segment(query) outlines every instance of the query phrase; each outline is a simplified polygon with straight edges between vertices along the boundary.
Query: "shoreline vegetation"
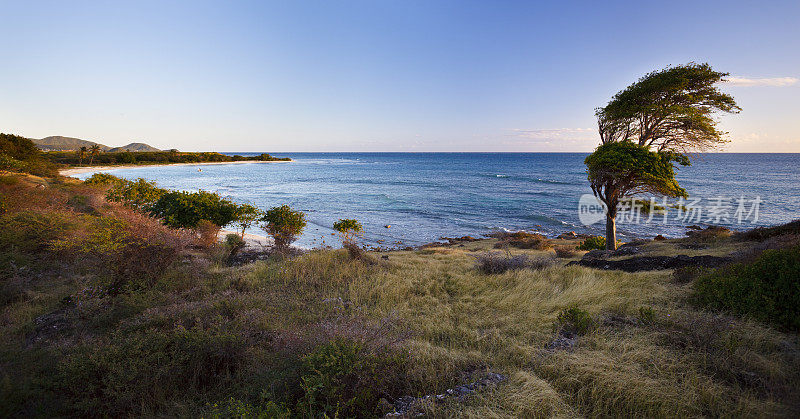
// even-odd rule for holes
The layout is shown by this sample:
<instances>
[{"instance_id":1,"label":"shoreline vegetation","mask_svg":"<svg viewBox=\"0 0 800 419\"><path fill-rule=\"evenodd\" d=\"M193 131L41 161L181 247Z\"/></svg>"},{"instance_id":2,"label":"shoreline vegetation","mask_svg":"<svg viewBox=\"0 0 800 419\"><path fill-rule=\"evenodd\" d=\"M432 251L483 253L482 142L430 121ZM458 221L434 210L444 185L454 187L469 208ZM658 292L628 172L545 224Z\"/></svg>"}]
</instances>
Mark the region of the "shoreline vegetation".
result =
<instances>
[{"instance_id":1,"label":"shoreline vegetation","mask_svg":"<svg viewBox=\"0 0 800 419\"><path fill-rule=\"evenodd\" d=\"M236 164L278 163L283 162L290 162L293 160L288 159L264 160L240 160L232 161L210 162L175 163L148 163L132 165L128 164L114 165L107 165L72 167L60 169L58 173L62 176L73 176L77 174L115 170L148 167L175 166L215 165Z\"/></svg>"},{"instance_id":2,"label":"shoreline vegetation","mask_svg":"<svg viewBox=\"0 0 800 419\"><path fill-rule=\"evenodd\" d=\"M401 250L368 250L359 243L363 227L355 218L334 223L344 248L303 250L288 247L306 225L304 214L285 205L264 210L227 201L212 193L167 191L143 180L128 181L100 172L85 182L41 169L52 167L20 137L5 137L0 162L0 385L0 417L137 416L230 418L235 417L524 417L671 416L692 417L796 417L800 412L800 293L800 221L740 233L717 227L694 231L684 238L635 241L607 251L604 238L566 235L554 239L527 232L500 233L485 239L462 237ZM241 233L260 221L281 246L244 246ZM219 232L237 219L235 235Z\"/></svg>"},{"instance_id":3,"label":"shoreline vegetation","mask_svg":"<svg viewBox=\"0 0 800 419\"><path fill-rule=\"evenodd\" d=\"M260 162L289 162L291 158L281 158L265 153L255 156L227 155L215 152L181 152L177 150L163 151L147 151L133 152L129 151L109 152L82 149L77 151L48 151L41 153L44 159L63 168L62 171L73 174L86 172L93 167L97 170L111 170L108 168L123 168L147 166L214 164Z\"/></svg>"}]
</instances>

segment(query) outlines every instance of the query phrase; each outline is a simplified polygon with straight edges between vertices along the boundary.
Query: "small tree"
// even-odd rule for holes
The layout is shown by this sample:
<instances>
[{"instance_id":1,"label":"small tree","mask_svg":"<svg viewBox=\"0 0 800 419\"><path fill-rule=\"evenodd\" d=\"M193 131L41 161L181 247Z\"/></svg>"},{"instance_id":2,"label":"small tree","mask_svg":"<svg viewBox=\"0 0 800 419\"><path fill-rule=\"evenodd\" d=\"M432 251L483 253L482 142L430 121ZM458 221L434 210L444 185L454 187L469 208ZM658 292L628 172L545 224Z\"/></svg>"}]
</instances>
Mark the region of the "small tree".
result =
<instances>
[{"instance_id":1,"label":"small tree","mask_svg":"<svg viewBox=\"0 0 800 419\"><path fill-rule=\"evenodd\" d=\"M264 214L261 210L254 206L249 204L242 204L237 207L235 223L241 230L240 236L243 240L245 233L245 231L258 221L263 218Z\"/></svg>"},{"instance_id":2,"label":"small tree","mask_svg":"<svg viewBox=\"0 0 800 419\"><path fill-rule=\"evenodd\" d=\"M275 239L275 245L280 251L284 251L288 250L290 244L296 240L296 238L302 231L306 225L305 216L302 212L293 210L287 205L277 207L273 207L267 211L262 219L264 222L263 228Z\"/></svg>"},{"instance_id":3,"label":"small tree","mask_svg":"<svg viewBox=\"0 0 800 419\"><path fill-rule=\"evenodd\" d=\"M606 249L612 250L616 249L616 231L615 218L617 214L617 208L622 198L646 192L672 197L688 197L686 191L680 187L675 179L673 161L683 165L689 165L689 159L681 154L667 151L657 152L651 151L646 147L627 141L604 144L598 147L585 161L592 191L606 205Z\"/></svg>"},{"instance_id":4,"label":"small tree","mask_svg":"<svg viewBox=\"0 0 800 419\"><path fill-rule=\"evenodd\" d=\"M86 155L87 151L87 147L83 146L81 146L77 153L79 158L79 165L82 165L82 162Z\"/></svg>"},{"instance_id":5,"label":"small tree","mask_svg":"<svg viewBox=\"0 0 800 419\"><path fill-rule=\"evenodd\" d=\"M90 161L89 165L91 166L93 162L94 157L99 154L100 150L100 149L99 145L95 144L91 146L90 151Z\"/></svg>"},{"instance_id":6,"label":"small tree","mask_svg":"<svg viewBox=\"0 0 800 419\"><path fill-rule=\"evenodd\" d=\"M690 162L685 153L695 150L707 150L726 143L725 132L717 130L717 122L713 117L715 112L738 113L740 109L732 97L719 91L715 84L724 80L728 73L714 71L709 64L690 63L650 73L615 95L606 106L596 111L601 144L585 161L589 180L594 194L607 206L606 233L606 249L616 250L616 220L617 206L622 198L642 192L650 192L670 197L687 196L686 191L679 187L674 177L673 161L685 166Z\"/></svg>"},{"instance_id":7,"label":"small tree","mask_svg":"<svg viewBox=\"0 0 800 419\"><path fill-rule=\"evenodd\" d=\"M363 229L361 223L354 219L341 219L333 224L333 229L338 232L344 245L357 245L357 240L362 235Z\"/></svg>"}]
</instances>

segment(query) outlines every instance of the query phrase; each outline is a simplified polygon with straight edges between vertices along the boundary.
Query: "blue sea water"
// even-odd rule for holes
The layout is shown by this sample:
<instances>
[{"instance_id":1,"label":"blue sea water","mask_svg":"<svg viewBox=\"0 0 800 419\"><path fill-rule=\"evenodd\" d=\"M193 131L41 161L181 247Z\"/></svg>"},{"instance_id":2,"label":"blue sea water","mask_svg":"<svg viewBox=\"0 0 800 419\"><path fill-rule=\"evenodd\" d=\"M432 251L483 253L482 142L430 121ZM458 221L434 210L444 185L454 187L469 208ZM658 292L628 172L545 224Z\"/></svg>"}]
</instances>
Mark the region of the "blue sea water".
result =
<instances>
[{"instance_id":1,"label":"blue sea water","mask_svg":"<svg viewBox=\"0 0 800 419\"><path fill-rule=\"evenodd\" d=\"M286 204L306 212L309 225L297 244L307 247L338 245L331 229L333 223L340 218L356 218L364 224L366 244L387 246L416 245L433 241L445 236L482 235L497 229L538 231L552 236L568 231L596 234L604 233L603 222L584 227L578 219L578 202L582 194L591 193L583 164L586 153L273 153L281 157L291 157L294 162L213 165L144 167L112 170L112 174L131 179L142 177L170 189L215 191L237 202L249 202L263 208ZM697 206L703 210L701 221L676 219L679 210L670 210L666 224L659 215L651 222L621 222L617 227L623 240L660 234L670 237L682 236L688 224L716 224L741 229L786 222L800 217L800 154L704 154L695 157L692 167L680 168L677 179L693 198L702 198ZM740 224L735 214L742 196L748 215ZM757 197L761 199L755 224L752 200ZM713 205L727 222L707 210ZM264 234L255 228L251 233ZM84 179L92 174L78 175Z\"/></svg>"}]
</instances>

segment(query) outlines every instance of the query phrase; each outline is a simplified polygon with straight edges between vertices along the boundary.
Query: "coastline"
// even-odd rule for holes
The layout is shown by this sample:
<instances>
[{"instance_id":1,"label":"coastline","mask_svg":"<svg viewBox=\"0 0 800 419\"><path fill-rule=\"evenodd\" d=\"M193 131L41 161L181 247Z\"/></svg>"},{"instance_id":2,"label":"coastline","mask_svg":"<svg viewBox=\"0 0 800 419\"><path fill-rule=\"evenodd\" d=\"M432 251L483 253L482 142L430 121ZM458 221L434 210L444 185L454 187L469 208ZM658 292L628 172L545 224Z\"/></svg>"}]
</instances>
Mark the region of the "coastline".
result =
<instances>
[{"instance_id":1,"label":"coastline","mask_svg":"<svg viewBox=\"0 0 800 419\"><path fill-rule=\"evenodd\" d=\"M103 166L89 166L75 167L59 170L59 175L70 177L74 175L92 172L108 171L110 170L139 168L150 167L173 166L185 166L208 165L242 164L275 163L288 163L292 161L283 161L279 160L271 161L245 160L244 161L212 162L173 163L157 164L127 165Z\"/></svg>"},{"instance_id":2,"label":"coastline","mask_svg":"<svg viewBox=\"0 0 800 419\"><path fill-rule=\"evenodd\" d=\"M247 233L245 233L244 238L245 243L247 247L256 248L268 246L272 246L275 241L271 238L266 236ZM238 236L239 232L231 230L221 229L218 235L218 239L223 242L228 234L237 234Z\"/></svg>"}]
</instances>

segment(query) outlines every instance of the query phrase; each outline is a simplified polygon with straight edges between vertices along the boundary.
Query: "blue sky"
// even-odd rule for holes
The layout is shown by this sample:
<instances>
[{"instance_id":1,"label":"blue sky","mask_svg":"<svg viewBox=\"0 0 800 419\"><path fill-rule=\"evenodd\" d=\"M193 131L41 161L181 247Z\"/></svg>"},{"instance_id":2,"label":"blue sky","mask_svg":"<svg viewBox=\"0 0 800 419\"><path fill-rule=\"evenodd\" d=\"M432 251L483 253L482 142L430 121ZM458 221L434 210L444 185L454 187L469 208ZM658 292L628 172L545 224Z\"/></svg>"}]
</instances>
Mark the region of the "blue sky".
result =
<instances>
[{"instance_id":1,"label":"blue sky","mask_svg":"<svg viewBox=\"0 0 800 419\"><path fill-rule=\"evenodd\" d=\"M392 1L118 2L4 1L0 2L0 57L0 130L35 138L53 135L73 136L114 146L140 140L164 149L237 151L590 151L598 142L592 110L645 73L674 63L708 62L736 78L723 88L735 96L744 112L722 118L722 127L731 133L727 151L800 151L800 2L638 1L634 2Z\"/></svg>"}]
</instances>

